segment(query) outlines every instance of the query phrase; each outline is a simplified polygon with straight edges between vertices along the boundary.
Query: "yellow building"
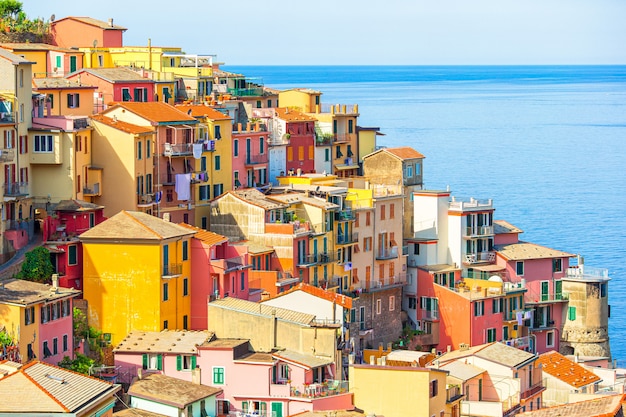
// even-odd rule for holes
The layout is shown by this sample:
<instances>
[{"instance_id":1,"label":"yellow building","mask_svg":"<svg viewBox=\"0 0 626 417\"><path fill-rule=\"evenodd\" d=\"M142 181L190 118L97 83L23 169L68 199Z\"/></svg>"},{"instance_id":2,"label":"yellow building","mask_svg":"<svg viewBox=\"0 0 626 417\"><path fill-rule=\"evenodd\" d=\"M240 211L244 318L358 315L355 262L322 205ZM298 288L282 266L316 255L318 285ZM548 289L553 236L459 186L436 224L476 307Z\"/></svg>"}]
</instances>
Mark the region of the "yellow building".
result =
<instances>
[{"instance_id":1,"label":"yellow building","mask_svg":"<svg viewBox=\"0 0 626 417\"><path fill-rule=\"evenodd\" d=\"M155 188L155 182L153 165L155 136L154 128L139 126L110 118L103 115L92 116L92 121L94 144L93 149L94 156L93 160L94 166L105 168L107 174L97 188L92 187L95 202L105 207L104 215L109 217L124 209L131 209L153 214L153 199ZM103 188L107 188L111 191L107 193L101 192Z\"/></svg>"},{"instance_id":2,"label":"yellow building","mask_svg":"<svg viewBox=\"0 0 626 417\"><path fill-rule=\"evenodd\" d=\"M195 231L141 212L122 211L79 236L83 244L83 257L84 297L88 302L89 323L102 332L111 334L111 341L114 346L132 330L159 331L166 329L188 329L190 321L190 240Z\"/></svg>"},{"instance_id":3,"label":"yellow building","mask_svg":"<svg viewBox=\"0 0 626 417\"><path fill-rule=\"evenodd\" d=\"M47 118L51 116L88 116L103 109L103 107L98 107L94 101L94 91L98 88L91 85L87 85L78 80L70 80L63 78L35 78L33 81L33 89L37 91L40 95L35 101L35 105L33 117L35 123L40 118Z\"/></svg>"},{"instance_id":4,"label":"yellow building","mask_svg":"<svg viewBox=\"0 0 626 417\"><path fill-rule=\"evenodd\" d=\"M386 364L376 365L356 364L349 367L350 390L353 394L353 402L356 407L362 410L367 414L382 415L386 417L426 417L446 415L446 403L447 395L446 382L447 372L442 370L418 367L402 362L386 363L385 357L380 359Z\"/></svg>"}]
</instances>

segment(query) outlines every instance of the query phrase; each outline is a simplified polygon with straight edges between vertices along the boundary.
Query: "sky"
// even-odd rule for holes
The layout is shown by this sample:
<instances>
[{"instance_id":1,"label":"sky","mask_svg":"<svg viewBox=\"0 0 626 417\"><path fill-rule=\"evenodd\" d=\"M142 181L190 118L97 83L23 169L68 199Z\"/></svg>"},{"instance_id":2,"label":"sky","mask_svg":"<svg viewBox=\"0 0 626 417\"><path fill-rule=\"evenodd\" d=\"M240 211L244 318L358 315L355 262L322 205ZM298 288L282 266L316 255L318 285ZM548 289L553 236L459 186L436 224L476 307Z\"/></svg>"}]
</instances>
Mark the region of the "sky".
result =
<instances>
[{"instance_id":1,"label":"sky","mask_svg":"<svg viewBox=\"0 0 626 417\"><path fill-rule=\"evenodd\" d=\"M234 2L207 0L186 0L180 3L162 0L22 0L23 9L30 18L41 17L47 20L54 14L57 19L69 16L87 16L106 21L112 17L115 24L125 27L124 44L129 46L146 45L150 38L153 46L176 46L191 54L216 54L216 61L231 65L543 65L626 64L626 0L390 0L380 1L366 0L266 1L239 0Z\"/></svg>"}]
</instances>

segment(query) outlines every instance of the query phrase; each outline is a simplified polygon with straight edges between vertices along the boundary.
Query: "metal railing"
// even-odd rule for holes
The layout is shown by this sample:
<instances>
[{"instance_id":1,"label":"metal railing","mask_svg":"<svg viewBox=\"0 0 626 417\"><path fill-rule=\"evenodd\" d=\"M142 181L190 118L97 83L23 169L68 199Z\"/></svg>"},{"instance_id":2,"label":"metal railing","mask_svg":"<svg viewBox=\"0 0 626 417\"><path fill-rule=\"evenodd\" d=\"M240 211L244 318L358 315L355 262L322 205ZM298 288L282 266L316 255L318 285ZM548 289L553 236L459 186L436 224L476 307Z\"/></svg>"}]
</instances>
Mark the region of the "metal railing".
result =
<instances>
[{"instance_id":1,"label":"metal railing","mask_svg":"<svg viewBox=\"0 0 626 417\"><path fill-rule=\"evenodd\" d=\"M182 156L191 155L193 151L192 144L190 143L179 144L163 143L163 156Z\"/></svg>"},{"instance_id":2,"label":"metal railing","mask_svg":"<svg viewBox=\"0 0 626 417\"><path fill-rule=\"evenodd\" d=\"M248 165L266 164L269 160L267 152L263 154L253 155L247 155L245 164Z\"/></svg>"},{"instance_id":3,"label":"metal railing","mask_svg":"<svg viewBox=\"0 0 626 417\"><path fill-rule=\"evenodd\" d=\"M382 260L393 259L398 257L398 247L394 246L394 247L383 249L378 250L376 253L376 259L378 260Z\"/></svg>"},{"instance_id":4,"label":"metal railing","mask_svg":"<svg viewBox=\"0 0 626 417\"><path fill-rule=\"evenodd\" d=\"M474 227L466 227L465 233L466 237L479 236L486 236L493 235L494 233L494 227L492 226L478 226Z\"/></svg>"},{"instance_id":5,"label":"metal railing","mask_svg":"<svg viewBox=\"0 0 626 417\"><path fill-rule=\"evenodd\" d=\"M28 182L16 182L12 183L4 183L4 196L9 196L28 195Z\"/></svg>"},{"instance_id":6,"label":"metal railing","mask_svg":"<svg viewBox=\"0 0 626 417\"><path fill-rule=\"evenodd\" d=\"M358 242L358 233L344 233L342 234L337 234L337 238L336 243L340 245L342 245L354 243Z\"/></svg>"},{"instance_id":7,"label":"metal railing","mask_svg":"<svg viewBox=\"0 0 626 417\"><path fill-rule=\"evenodd\" d=\"M494 262L496 257L495 251L486 251L482 252L470 254L466 254L464 259L464 263L469 264L481 263L486 262Z\"/></svg>"},{"instance_id":8,"label":"metal railing","mask_svg":"<svg viewBox=\"0 0 626 417\"><path fill-rule=\"evenodd\" d=\"M169 276L178 275L182 274L182 264L180 263L171 263L173 264L169 264L163 265L163 271L162 275L165 276Z\"/></svg>"}]
</instances>

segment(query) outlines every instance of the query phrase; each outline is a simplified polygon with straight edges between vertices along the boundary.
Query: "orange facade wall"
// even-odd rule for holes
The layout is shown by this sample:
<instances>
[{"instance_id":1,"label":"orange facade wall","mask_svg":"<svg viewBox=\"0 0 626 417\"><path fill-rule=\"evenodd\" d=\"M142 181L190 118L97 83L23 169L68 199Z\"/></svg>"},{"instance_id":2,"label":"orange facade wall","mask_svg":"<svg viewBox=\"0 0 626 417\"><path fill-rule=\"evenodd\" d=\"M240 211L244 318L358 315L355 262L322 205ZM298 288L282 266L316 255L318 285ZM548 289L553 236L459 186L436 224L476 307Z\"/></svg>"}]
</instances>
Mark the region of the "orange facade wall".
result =
<instances>
[{"instance_id":1,"label":"orange facade wall","mask_svg":"<svg viewBox=\"0 0 626 417\"><path fill-rule=\"evenodd\" d=\"M123 30L107 29L101 28L71 19L62 19L51 24L51 32L53 36L52 44L66 48L77 47L93 47L95 42L96 47L121 47L123 44Z\"/></svg>"}]
</instances>

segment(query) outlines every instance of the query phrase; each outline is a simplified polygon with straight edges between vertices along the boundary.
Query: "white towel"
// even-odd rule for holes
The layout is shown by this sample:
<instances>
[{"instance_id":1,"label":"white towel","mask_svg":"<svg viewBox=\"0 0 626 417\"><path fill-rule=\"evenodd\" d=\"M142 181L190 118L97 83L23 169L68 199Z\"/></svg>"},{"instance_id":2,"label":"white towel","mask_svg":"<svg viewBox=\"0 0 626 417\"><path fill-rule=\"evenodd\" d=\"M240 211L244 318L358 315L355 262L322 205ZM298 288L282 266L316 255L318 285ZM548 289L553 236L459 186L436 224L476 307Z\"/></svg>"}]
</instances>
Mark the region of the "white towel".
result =
<instances>
[{"instance_id":1,"label":"white towel","mask_svg":"<svg viewBox=\"0 0 626 417\"><path fill-rule=\"evenodd\" d=\"M193 157L196 159L200 159L202 155L203 145L202 143L195 143L192 145L193 153Z\"/></svg>"},{"instance_id":2,"label":"white towel","mask_svg":"<svg viewBox=\"0 0 626 417\"><path fill-rule=\"evenodd\" d=\"M177 194L178 201L185 201L190 199L190 193L191 173L185 174L176 174L175 181L175 190Z\"/></svg>"}]
</instances>

